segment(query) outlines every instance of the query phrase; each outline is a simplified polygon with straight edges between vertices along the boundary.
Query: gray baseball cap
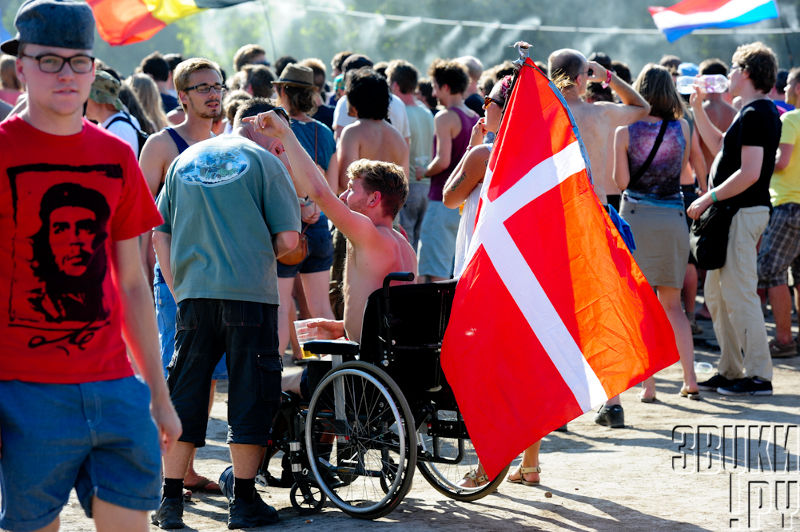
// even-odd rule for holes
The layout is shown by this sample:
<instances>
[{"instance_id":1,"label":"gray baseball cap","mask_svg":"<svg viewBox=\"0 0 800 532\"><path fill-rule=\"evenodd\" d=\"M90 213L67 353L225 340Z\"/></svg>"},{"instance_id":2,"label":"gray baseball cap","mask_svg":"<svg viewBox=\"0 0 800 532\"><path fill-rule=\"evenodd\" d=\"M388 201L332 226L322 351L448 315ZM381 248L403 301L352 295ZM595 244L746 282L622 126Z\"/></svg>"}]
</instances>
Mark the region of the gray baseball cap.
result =
<instances>
[{"instance_id":1,"label":"gray baseball cap","mask_svg":"<svg viewBox=\"0 0 800 532\"><path fill-rule=\"evenodd\" d=\"M14 22L17 32L16 38L3 42L0 46L0 50L5 53L17 56L20 42L73 49L93 49L95 22L91 8L85 2L72 0L28 0L19 8Z\"/></svg>"}]
</instances>

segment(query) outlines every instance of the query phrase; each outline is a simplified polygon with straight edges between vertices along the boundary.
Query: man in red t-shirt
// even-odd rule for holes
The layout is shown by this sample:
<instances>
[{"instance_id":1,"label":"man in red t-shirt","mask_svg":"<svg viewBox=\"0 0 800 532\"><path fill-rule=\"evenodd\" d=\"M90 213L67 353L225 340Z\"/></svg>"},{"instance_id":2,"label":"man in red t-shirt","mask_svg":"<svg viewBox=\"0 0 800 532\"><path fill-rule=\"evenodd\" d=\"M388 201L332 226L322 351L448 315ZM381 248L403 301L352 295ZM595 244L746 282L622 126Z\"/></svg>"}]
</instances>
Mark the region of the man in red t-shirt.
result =
<instances>
[{"instance_id":1,"label":"man in red t-shirt","mask_svg":"<svg viewBox=\"0 0 800 532\"><path fill-rule=\"evenodd\" d=\"M148 510L157 508L160 500L160 461L158 441L167 449L182 432L162 376L152 299L141 268L137 236L162 222L129 145L81 118L94 76L93 43L94 19L87 4L70 0L33 0L21 5L15 20L17 37L0 45L2 51L16 56L17 74L28 88L28 105L24 111L0 125L0 299L4 302L0 318L0 487L2 502L0 528L13 530L58 529L58 516L73 486L88 516L93 517L99 530L126 526L146 528ZM134 375L127 349L149 388Z\"/></svg>"}]
</instances>

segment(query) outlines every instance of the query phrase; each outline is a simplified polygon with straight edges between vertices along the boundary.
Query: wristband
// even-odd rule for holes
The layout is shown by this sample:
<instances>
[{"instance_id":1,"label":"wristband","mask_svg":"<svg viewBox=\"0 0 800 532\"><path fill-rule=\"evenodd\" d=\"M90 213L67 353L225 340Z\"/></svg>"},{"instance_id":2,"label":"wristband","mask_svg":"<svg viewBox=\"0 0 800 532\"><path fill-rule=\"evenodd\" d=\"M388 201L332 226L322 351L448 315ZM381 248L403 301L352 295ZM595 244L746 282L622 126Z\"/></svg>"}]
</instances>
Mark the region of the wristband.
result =
<instances>
[{"instance_id":1,"label":"wristband","mask_svg":"<svg viewBox=\"0 0 800 532\"><path fill-rule=\"evenodd\" d=\"M711 193L712 202L714 203L718 202L718 199L716 194L714 190L713 189L710 191Z\"/></svg>"},{"instance_id":2,"label":"wristband","mask_svg":"<svg viewBox=\"0 0 800 532\"><path fill-rule=\"evenodd\" d=\"M608 88L610 82L612 78L612 73L610 69L607 72L606 81L605 81L601 83L602 88Z\"/></svg>"}]
</instances>

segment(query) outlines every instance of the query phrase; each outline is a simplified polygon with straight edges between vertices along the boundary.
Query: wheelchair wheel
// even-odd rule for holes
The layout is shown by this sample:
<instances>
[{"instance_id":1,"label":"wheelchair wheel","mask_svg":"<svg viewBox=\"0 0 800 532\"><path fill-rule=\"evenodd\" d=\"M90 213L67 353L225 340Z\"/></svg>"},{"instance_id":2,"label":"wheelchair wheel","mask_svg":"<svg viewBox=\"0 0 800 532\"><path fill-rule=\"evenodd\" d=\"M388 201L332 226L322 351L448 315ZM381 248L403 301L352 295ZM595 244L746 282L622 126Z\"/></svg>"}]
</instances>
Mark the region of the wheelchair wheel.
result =
<instances>
[{"instance_id":1,"label":"wheelchair wheel","mask_svg":"<svg viewBox=\"0 0 800 532\"><path fill-rule=\"evenodd\" d=\"M465 475L477 468L479 461L471 440L454 438L439 438L435 440L423 428L417 434L420 449L422 453L418 460L417 466L420 472L433 488L450 498L461 501L468 502L477 500L495 491L505 478L509 469L509 465L487 484L475 488L463 487L458 485ZM458 412L440 410L436 412L438 419L448 421L460 421ZM440 461L426 459L434 455L434 444Z\"/></svg>"},{"instance_id":2,"label":"wheelchair wheel","mask_svg":"<svg viewBox=\"0 0 800 532\"><path fill-rule=\"evenodd\" d=\"M293 507L297 510L300 515L309 515L320 512L324 506L327 498L324 492L317 486L311 483L305 483L305 487L300 487L299 483L294 483L291 488L290 493L290 501Z\"/></svg>"},{"instance_id":3,"label":"wheelchair wheel","mask_svg":"<svg viewBox=\"0 0 800 532\"><path fill-rule=\"evenodd\" d=\"M416 462L417 445L413 418L406 400L394 381L385 372L370 364L355 361L346 363L328 373L317 386L309 405L306 423L306 445L311 469L321 489L335 505L351 516L366 519L376 519L389 513L400 503L410 488Z\"/></svg>"}]
</instances>

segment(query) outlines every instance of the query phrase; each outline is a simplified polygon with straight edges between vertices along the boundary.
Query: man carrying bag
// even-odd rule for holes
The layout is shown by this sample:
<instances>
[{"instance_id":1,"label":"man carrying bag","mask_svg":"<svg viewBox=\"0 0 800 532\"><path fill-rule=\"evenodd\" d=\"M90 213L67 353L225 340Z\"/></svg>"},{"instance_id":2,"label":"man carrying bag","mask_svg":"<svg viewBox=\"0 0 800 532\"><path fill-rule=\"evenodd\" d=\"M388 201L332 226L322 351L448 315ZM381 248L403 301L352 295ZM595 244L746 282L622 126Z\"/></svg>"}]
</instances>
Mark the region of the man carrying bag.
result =
<instances>
[{"instance_id":1,"label":"man carrying bag","mask_svg":"<svg viewBox=\"0 0 800 532\"><path fill-rule=\"evenodd\" d=\"M733 56L729 77L731 95L741 97L743 107L724 135L712 125L702 105L702 96L699 91L691 96L690 102L695 113L698 130L707 146L722 148L712 167L710 189L690 205L687 211L688 216L697 220L711 207L718 211L700 220L707 229L714 226L713 220L722 213L731 216L723 260L719 267L708 272L705 283L704 292L721 352L718 373L708 381L697 383L701 390L713 390L726 395L772 395L772 365L757 287L758 282L756 245L768 221L770 213L769 183L774 167L781 129L778 111L766 95L774 84L777 72L777 61L772 50L760 42L739 46ZM702 257L702 237L700 247L693 246ZM693 235L700 229L699 225L693 228ZM723 222L722 227L722 236L726 235Z\"/></svg>"}]
</instances>

